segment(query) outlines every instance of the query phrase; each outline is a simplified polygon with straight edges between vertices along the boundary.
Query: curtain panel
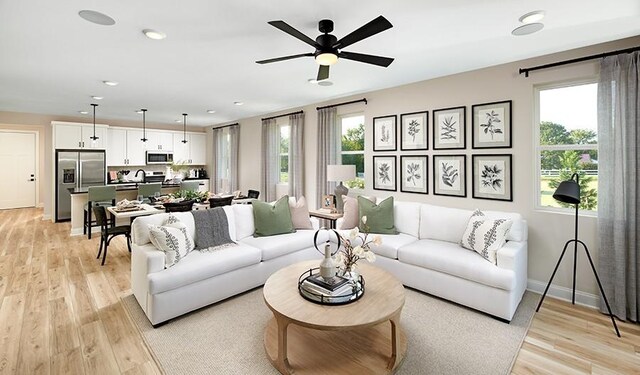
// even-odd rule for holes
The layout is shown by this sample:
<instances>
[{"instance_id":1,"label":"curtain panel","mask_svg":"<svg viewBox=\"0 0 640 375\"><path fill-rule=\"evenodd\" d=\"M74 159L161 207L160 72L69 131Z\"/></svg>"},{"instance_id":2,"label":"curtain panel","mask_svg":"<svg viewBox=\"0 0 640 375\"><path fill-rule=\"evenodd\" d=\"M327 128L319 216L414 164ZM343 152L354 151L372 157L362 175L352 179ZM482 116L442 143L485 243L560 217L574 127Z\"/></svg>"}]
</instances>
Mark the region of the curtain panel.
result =
<instances>
[{"instance_id":1,"label":"curtain panel","mask_svg":"<svg viewBox=\"0 0 640 375\"><path fill-rule=\"evenodd\" d=\"M290 136L289 155L289 178L288 195L299 198L304 194L304 157L305 153L304 144L304 113L297 114L289 115Z\"/></svg>"},{"instance_id":2,"label":"curtain panel","mask_svg":"<svg viewBox=\"0 0 640 375\"><path fill-rule=\"evenodd\" d=\"M228 128L229 136L229 188L230 192L235 192L233 191L239 190L239 139L240 125L233 125Z\"/></svg>"},{"instance_id":3,"label":"curtain panel","mask_svg":"<svg viewBox=\"0 0 640 375\"><path fill-rule=\"evenodd\" d=\"M230 193L238 189L238 169L239 147L239 125L234 125L227 127L213 128L213 146L212 153L214 159L212 165L210 184L210 191L214 193Z\"/></svg>"},{"instance_id":4,"label":"curtain panel","mask_svg":"<svg viewBox=\"0 0 640 375\"><path fill-rule=\"evenodd\" d=\"M639 79L640 52L603 58L601 63L598 90L598 131L599 155L598 204L599 257L598 267L604 290L611 304L613 314L622 319L640 322L640 250L638 234L640 227L638 219L640 212L640 181L637 176L640 165L640 154L637 149L640 142L640 118L638 112L640 108ZM604 305L602 300L600 304L602 312Z\"/></svg>"},{"instance_id":5,"label":"curtain panel","mask_svg":"<svg viewBox=\"0 0 640 375\"><path fill-rule=\"evenodd\" d=\"M316 201L317 207L321 207L322 194L332 194L335 189L336 183L327 181L327 165L331 165L340 164L339 153L340 138L341 134L340 127L337 116L337 107L323 108L318 110L318 148L317 167L316 190Z\"/></svg>"},{"instance_id":6,"label":"curtain panel","mask_svg":"<svg viewBox=\"0 0 640 375\"><path fill-rule=\"evenodd\" d=\"M261 178L261 189L264 195L264 200L267 202L273 201L277 199L276 190L276 185L279 181L279 165L280 131L275 119L266 119L262 121L262 155Z\"/></svg>"}]
</instances>

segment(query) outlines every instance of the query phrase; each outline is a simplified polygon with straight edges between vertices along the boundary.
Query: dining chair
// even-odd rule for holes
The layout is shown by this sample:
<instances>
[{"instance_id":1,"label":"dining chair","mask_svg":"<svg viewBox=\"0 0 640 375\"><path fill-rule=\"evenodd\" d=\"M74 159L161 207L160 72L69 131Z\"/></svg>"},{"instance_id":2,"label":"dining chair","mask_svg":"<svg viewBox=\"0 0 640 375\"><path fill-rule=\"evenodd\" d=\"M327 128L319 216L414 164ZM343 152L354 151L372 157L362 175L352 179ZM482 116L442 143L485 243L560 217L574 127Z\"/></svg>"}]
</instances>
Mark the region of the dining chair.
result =
<instances>
[{"instance_id":1,"label":"dining chair","mask_svg":"<svg viewBox=\"0 0 640 375\"><path fill-rule=\"evenodd\" d=\"M92 228L99 225L92 217L93 208L99 206L115 206L116 200L116 186L93 186L88 188L87 204L84 205L83 222L83 234L87 234L89 240L91 237Z\"/></svg>"},{"instance_id":2,"label":"dining chair","mask_svg":"<svg viewBox=\"0 0 640 375\"><path fill-rule=\"evenodd\" d=\"M154 196L156 192L157 193L161 193L162 183L146 183L144 184L139 184L138 187L138 191L137 195L141 195L142 197L147 199Z\"/></svg>"},{"instance_id":3,"label":"dining chair","mask_svg":"<svg viewBox=\"0 0 640 375\"><path fill-rule=\"evenodd\" d=\"M192 210L193 208L194 200L185 200L185 201L169 203L164 203L165 211L166 212L187 212Z\"/></svg>"},{"instance_id":4,"label":"dining chair","mask_svg":"<svg viewBox=\"0 0 640 375\"><path fill-rule=\"evenodd\" d=\"M230 205L232 204L233 196L229 196L227 197L218 197L210 198L209 200L210 208L219 207Z\"/></svg>"},{"instance_id":5,"label":"dining chair","mask_svg":"<svg viewBox=\"0 0 640 375\"><path fill-rule=\"evenodd\" d=\"M260 193L259 191L255 190L248 190L247 198L252 198L257 199L259 197Z\"/></svg>"},{"instance_id":6,"label":"dining chair","mask_svg":"<svg viewBox=\"0 0 640 375\"><path fill-rule=\"evenodd\" d=\"M119 235L123 235L126 237L128 250L131 252L131 225L109 226L110 222L107 218L106 210L104 206L97 206L92 209L96 218L96 221L101 228L101 238L99 250L97 257L99 260L104 247L104 252L101 265L105 264L107 254L107 250L110 242L113 238Z\"/></svg>"}]
</instances>

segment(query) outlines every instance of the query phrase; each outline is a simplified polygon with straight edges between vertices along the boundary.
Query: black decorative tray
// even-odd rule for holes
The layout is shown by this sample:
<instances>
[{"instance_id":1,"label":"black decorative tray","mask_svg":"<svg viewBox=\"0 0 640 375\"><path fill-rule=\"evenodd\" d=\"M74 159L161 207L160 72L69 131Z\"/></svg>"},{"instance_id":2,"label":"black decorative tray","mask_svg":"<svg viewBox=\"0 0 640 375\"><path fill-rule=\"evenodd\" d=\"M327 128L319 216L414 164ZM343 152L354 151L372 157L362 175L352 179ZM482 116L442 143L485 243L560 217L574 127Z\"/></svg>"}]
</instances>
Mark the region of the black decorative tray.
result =
<instances>
[{"instance_id":1,"label":"black decorative tray","mask_svg":"<svg viewBox=\"0 0 640 375\"><path fill-rule=\"evenodd\" d=\"M303 298L311 302L323 305L342 305L351 303L356 301L364 295L365 289L365 282L363 277L360 274L357 281L350 281L349 284L352 287L348 290L338 295L332 295L329 293L324 293L316 287L310 288L308 283L304 283L308 277L316 275L319 273L319 268L312 268L300 275L298 282L298 291Z\"/></svg>"}]
</instances>

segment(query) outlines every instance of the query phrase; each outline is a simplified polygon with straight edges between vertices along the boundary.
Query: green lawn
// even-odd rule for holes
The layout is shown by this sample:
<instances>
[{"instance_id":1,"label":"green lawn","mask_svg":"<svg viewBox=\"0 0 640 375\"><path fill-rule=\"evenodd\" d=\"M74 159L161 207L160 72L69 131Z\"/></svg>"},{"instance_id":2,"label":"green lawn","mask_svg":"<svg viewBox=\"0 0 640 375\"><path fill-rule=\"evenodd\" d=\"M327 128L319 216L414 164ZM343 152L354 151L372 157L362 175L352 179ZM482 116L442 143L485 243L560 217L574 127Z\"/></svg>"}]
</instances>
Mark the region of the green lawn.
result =
<instances>
[{"instance_id":1,"label":"green lawn","mask_svg":"<svg viewBox=\"0 0 640 375\"><path fill-rule=\"evenodd\" d=\"M553 180L557 177L542 176L541 181L541 185L540 189L541 193L541 205L543 206L558 207L562 207L558 203L552 196L555 190L549 187L549 181ZM591 176L595 179L589 184L589 188L593 188L597 190L598 182L598 176Z\"/></svg>"}]
</instances>

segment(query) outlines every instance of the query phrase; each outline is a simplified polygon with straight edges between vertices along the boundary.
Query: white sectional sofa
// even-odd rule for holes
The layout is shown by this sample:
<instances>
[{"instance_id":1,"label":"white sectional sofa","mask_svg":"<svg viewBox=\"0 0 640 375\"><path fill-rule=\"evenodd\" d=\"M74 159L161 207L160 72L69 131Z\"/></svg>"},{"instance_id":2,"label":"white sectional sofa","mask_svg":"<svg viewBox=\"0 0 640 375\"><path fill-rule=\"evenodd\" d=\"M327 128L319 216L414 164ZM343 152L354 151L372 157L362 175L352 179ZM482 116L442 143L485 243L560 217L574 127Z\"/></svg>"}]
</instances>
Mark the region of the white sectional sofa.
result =
<instances>
[{"instance_id":1,"label":"white sectional sofa","mask_svg":"<svg viewBox=\"0 0 640 375\"><path fill-rule=\"evenodd\" d=\"M497 252L498 266L492 264L473 251L462 248L459 243L472 211L449 208L413 202L395 202L394 212L397 235L382 235L384 243L373 251L377 254L376 265L391 272L405 285L476 309L508 321L512 318L525 290L527 277L527 224L519 214L485 211L486 215L513 219L513 225L506 244ZM135 219L132 229L132 291L151 323L155 325L194 310L262 285L272 273L285 266L304 260L316 259L320 261L322 256L312 247L315 230L299 230L295 233L256 238L252 237L254 230L252 205L233 205L224 208L229 222L229 236L240 245L209 253L193 252L170 268L164 269L164 253L158 250L150 243L148 224L162 225L168 214L159 214ZM186 224L191 236L195 234L193 215L188 213L173 213Z\"/></svg>"}]
</instances>

